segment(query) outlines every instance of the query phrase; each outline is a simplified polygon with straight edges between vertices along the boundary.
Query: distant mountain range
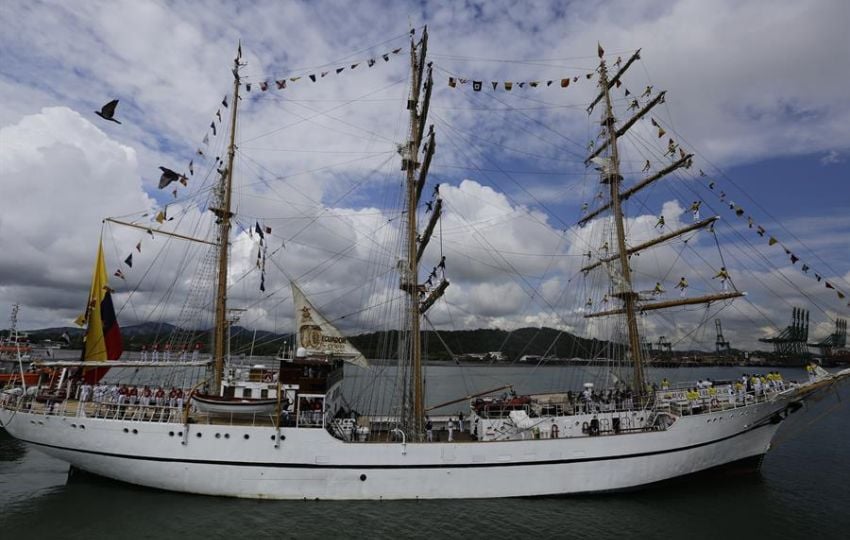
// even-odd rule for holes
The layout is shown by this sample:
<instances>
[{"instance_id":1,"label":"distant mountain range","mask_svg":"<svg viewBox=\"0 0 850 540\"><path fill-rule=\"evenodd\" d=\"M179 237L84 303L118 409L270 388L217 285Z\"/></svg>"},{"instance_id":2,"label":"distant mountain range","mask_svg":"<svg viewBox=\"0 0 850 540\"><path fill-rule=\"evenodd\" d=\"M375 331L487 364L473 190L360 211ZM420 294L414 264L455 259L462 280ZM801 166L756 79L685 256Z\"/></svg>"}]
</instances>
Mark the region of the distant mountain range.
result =
<instances>
[{"instance_id":1,"label":"distant mountain range","mask_svg":"<svg viewBox=\"0 0 850 540\"><path fill-rule=\"evenodd\" d=\"M430 331L422 333L427 357L435 360L450 360L458 357L475 358L464 355L481 355L491 352L501 351L504 360L516 360L525 355L567 358L594 356L610 345L606 342L582 338L550 328L524 328L512 331L485 329L435 332ZM283 334L234 326L231 330L231 348L233 354L250 353L253 343L253 355L274 355L284 346L291 347L294 337L288 333ZM178 327L167 323L144 323L121 328L125 350L139 350L144 346L165 342ZM394 359L398 353L398 331L389 331L363 334L350 337L351 341L369 358ZM81 348L84 330L77 327L55 327L28 331L31 341L37 343L45 340L62 341L61 336L66 332L71 338L71 348ZM199 330L188 340L190 344L200 344L204 350L208 350L212 330Z\"/></svg>"},{"instance_id":2,"label":"distant mountain range","mask_svg":"<svg viewBox=\"0 0 850 540\"><path fill-rule=\"evenodd\" d=\"M423 332L425 359L439 361L462 360L466 362L516 362L526 355L531 363L542 357L562 359L577 358L600 358L623 357L625 345L580 337L556 329L545 328L523 328L511 331L493 329ZM293 348L294 335L289 333L278 333L235 326L231 330L231 350L233 355L275 356L283 347ZM145 323L121 328L125 351L137 351L144 347L165 343L179 327L166 323ZM398 331L386 331L350 336L350 341L370 359L396 360L398 353ZM45 341L62 342L62 335L67 332L71 339L70 349L82 349L83 329L76 327L55 327L27 331L33 344ZM716 362L716 355L702 351L677 350L670 353L653 353L655 364L701 361ZM211 330L196 330L186 342L192 347L199 343L203 351L210 350ZM768 352L757 352L759 356L780 363L800 363L800 358L790 359ZM728 361L738 362L743 356L742 351L734 350ZM0 334L8 336L8 330L1 330Z\"/></svg>"}]
</instances>

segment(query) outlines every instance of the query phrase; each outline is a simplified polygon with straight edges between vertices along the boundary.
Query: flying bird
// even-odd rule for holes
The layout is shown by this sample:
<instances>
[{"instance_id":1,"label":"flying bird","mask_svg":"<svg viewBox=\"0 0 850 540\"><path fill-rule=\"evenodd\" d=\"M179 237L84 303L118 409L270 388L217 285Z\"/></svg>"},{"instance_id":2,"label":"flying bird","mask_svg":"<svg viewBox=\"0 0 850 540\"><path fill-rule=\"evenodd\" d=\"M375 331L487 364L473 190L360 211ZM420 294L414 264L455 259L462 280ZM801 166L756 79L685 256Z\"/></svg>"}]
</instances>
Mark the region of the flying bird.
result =
<instances>
[{"instance_id":1,"label":"flying bird","mask_svg":"<svg viewBox=\"0 0 850 540\"><path fill-rule=\"evenodd\" d=\"M100 111L94 111L97 115L106 120L120 124L122 123L114 118L115 110L119 101L117 99L111 101L103 106Z\"/></svg>"},{"instance_id":2,"label":"flying bird","mask_svg":"<svg viewBox=\"0 0 850 540\"><path fill-rule=\"evenodd\" d=\"M161 166L159 167L162 172L159 182L158 187L159 189L163 189L171 183L175 181L179 181L182 183L184 176L172 170Z\"/></svg>"}]
</instances>

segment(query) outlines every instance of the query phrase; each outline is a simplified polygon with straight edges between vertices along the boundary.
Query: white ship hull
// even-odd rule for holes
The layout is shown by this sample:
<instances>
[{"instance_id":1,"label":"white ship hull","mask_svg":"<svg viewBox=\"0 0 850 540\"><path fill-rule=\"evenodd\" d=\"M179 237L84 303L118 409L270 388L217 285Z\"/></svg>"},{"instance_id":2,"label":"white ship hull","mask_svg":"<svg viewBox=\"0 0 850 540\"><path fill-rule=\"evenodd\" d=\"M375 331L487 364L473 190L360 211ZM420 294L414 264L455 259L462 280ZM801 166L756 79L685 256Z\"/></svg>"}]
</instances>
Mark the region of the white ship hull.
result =
<instances>
[{"instance_id":1,"label":"white ship hull","mask_svg":"<svg viewBox=\"0 0 850 540\"><path fill-rule=\"evenodd\" d=\"M764 455L778 427L777 414L785 410L788 398L741 408L679 418L667 430L591 437L491 442L437 443L351 443L338 440L322 429L281 428L282 440L277 448L275 428L129 421L48 415L0 408L0 420L11 435L84 471L142 486L198 494L271 499L381 499L513 497L601 492L634 488Z\"/></svg>"}]
</instances>

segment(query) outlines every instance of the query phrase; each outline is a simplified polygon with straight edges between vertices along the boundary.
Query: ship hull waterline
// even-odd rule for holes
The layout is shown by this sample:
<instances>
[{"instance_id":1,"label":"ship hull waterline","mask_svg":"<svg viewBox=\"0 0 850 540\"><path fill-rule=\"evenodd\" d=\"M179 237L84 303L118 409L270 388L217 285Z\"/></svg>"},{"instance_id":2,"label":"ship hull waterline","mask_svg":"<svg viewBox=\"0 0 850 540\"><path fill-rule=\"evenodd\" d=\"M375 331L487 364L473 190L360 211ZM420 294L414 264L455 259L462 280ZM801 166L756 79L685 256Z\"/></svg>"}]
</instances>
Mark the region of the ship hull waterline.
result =
<instances>
[{"instance_id":1,"label":"ship hull waterline","mask_svg":"<svg viewBox=\"0 0 850 540\"><path fill-rule=\"evenodd\" d=\"M637 488L766 454L787 403L786 399L727 411L680 417L668 430L608 436L471 443L347 443L336 439L323 429L282 428L278 447L275 428L127 421L42 415L29 412L0 409L0 420L11 435L83 471L141 486L188 493L249 498L288 499L435 499L513 497L607 492Z\"/></svg>"}]
</instances>

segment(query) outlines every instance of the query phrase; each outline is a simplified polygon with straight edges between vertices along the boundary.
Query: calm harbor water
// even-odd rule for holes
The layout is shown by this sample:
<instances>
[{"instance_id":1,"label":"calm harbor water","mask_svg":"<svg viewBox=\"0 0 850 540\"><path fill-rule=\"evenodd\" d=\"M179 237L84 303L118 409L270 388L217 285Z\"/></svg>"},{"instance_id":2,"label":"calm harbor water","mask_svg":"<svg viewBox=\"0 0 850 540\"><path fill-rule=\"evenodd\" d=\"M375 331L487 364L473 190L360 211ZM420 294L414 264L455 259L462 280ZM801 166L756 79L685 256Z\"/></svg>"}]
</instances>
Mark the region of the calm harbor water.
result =
<instances>
[{"instance_id":1,"label":"calm harbor water","mask_svg":"<svg viewBox=\"0 0 850 540\"><path fill-rule=\"evenodd\" d=\"M332 502L328 501L255 501L178 494L147 489L89 476L68 479L68 466L16 441L0 428L0 531L4 538L107 538L111 540L134 538L329 538L362 537L399 538L575 538L848 538L850 531L850 387L847 383L817 402L809 403L783 425L758 474L693 477L653 488L601 496L439 501ZM575 368L477 367L464 369L462 376L449 366L429 366L428 385L437 403L444 396L454 397L468 387L487 388L517 376L524 381L519 391L541 390L561 379L576 380ZM693 368L652 371L652 378L667 376L673 380L732 377L752 368ZM782 370L789 378L803 378L801 370ZM357 373L350 384L357 385Z\"/></svg>"}]
</instances>

